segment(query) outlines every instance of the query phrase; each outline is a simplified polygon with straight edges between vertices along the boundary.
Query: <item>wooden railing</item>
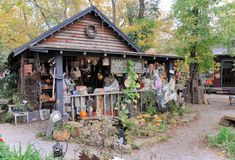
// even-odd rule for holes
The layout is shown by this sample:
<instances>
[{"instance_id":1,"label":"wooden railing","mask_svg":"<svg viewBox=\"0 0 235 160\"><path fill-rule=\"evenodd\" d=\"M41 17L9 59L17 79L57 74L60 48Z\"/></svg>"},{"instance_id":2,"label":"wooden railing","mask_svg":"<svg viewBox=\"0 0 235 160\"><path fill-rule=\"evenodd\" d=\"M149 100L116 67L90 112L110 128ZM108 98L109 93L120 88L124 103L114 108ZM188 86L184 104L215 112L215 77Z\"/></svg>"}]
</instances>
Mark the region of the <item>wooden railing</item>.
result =
<instances>
[{"instance_id":1,"label":"wooden railing","mask_svg":"<svg viewBox=\"0 0 235 160\"><path fill-rule=\"evenodd\" d=\"M77 95L72 95L64 96L64 98L70 98L70 104L67 106L71 106L72 121L76 120L75 119L75 108L77 111L81 111L82 107L87 105L87 100L92 98L96 104L96 113L98 108L98 107L102 106L102 108L100 108L102 113L97 113L97 115L95 116L93 116L89 114L88 118L94 117L102 117L105 119L108 117L114 118L116 115L114 115L114 107L120 108L122 98L126 95L124 95L123 92L106 92L104 93L85 94ZM146 92L154 92L154 90L153 90L147 89L149 90L137 90L136 93L137 91L140 95L140 98L138 102L138 108L139 112L142 112L143 107L142 96ZM111 110L110 111L108 115L107 114L107 109ZM103 104L99 104L101 101L98 100L101 99Z\"/></svg>"}]
</instances>

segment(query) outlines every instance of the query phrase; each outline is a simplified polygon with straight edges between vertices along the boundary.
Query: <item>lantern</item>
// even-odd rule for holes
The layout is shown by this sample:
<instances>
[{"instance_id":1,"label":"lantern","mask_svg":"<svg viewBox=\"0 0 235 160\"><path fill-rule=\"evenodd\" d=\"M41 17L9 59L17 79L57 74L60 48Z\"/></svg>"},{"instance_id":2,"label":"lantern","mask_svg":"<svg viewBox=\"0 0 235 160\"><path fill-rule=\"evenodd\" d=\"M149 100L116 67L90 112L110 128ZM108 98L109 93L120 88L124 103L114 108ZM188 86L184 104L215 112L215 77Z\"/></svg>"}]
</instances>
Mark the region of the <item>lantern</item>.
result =
<instances>
[{"instance_id":1,"label":"lantern","mask_svg":"<svg viewBox=\"0 0 235 160\"><path fill-rule=\"evenodd\" d=\"M63 146L59 143L58 142L54 145L53 146L53 153L54 157L62 157L63 155Z\"/></svg>"}]
</instances>

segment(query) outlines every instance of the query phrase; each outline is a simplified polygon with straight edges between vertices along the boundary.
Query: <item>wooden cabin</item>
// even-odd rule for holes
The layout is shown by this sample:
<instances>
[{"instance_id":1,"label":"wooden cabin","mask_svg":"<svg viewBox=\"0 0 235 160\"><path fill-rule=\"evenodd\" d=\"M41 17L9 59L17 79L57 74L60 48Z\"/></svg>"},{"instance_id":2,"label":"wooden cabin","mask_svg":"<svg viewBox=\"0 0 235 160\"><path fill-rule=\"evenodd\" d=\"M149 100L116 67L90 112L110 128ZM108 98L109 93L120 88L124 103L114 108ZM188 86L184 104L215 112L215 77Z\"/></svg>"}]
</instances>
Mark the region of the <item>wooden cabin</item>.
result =
<instances>
[{"instance_id":1,"label":"wooden cabin","mask_svg":"<svg viewBox=\"0 0 235 160\"><path fill-rule=\"evenodd\" d=\"M230 90L235 90L235 76L234 65L235 57L232 56L228 54L226 48L222 47L218 47L213 49L213 52L215 56L214 60L215 62L214 70L207 74L206 78L210 84L206 84L207 87L206 88L208 92L212 92L222 94L228 94Z\"/></svg>"},{"instance_id":2,"label":"wooden cabin","mask_svg":"<svg viewBox=\"0 0 235 160\"><path fill-rule=\"evenodd\" d=\"M144 66L157 62L165 67L167 72L173 68L173 63L178 57L174 56L146 54L141 51L137 45L130 41L128 37L103 14L99 11L96 7L92 6L71 17L25 44L14 50L10 55L12 70L18 73L18 83L19 89L23 98L29 100L31 105L36 109L47 108L59 110L64 115L66 111L65 106L65 101L69 101L70 112L73 113L73 119L76 111L73 109L77 106L76 102L85 105L87 100L82 97L94 97L102 100L98 102L96 99L96 104L105 102L99 94L103 95L104 81L105 77L111 75L115 75L121 84L124 77L124 71L127 60L131 58L134 62L136 71L141 75L144 71ZM70 98L74 96L77 97L72 103ZM121 92L120 90L117 94Z\"/></svg>"}]
</instances>

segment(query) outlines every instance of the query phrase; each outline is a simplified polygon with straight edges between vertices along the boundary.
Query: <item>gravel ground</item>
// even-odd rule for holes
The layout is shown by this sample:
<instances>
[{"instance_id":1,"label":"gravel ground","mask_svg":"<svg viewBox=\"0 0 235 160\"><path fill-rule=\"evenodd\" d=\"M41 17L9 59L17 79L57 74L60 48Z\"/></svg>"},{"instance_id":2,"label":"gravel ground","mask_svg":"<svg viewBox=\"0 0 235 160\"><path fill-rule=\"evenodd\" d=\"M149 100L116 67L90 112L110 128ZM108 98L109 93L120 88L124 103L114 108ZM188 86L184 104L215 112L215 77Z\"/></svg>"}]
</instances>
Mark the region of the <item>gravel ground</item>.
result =
<instances>
[{"instance_id":1,"label":"gravel ground","mask_svg":"<svg viewBox=\"0 0 235 160\"><path fill-rule=\"evenodd\" d=\"M126 160L181 160L222 160L226 158L217 155L216 151L209 149L205 143L205 136L210 133L214 133L216 131L216 127L221 117L225 115L235 115L235 107L228 106L228 96L218 95L208 95L209 105L195 105L189 106L199 111L199 115L198 119L191 123L183 126L180 126L175 129L171 131L172 137L167 142L155 144L154 146L143 148L135 152L131 155L123 155ZM28 143L34 144L40 150L42 155L49 154L52 152L52 145L56 143L52 141L44 141L36 138L36 133L46 128L47 121L43 122L39 122L28 124L21 124L17 125L7 124L0 124L0 133L5 141L12 149L20 143L24 149ZM69 146L68 151L66 155L66 160L72 160L74 157L74 151L79 149L79 145L71 143Z\"/></svg>"},{"instance_id":2,"label":"gravel ground","mask_svg":"<svg viewBox=\"0 0 235 160\"><path fill-rule=\"evenodd\" d=\"M130 156L126 156L125 159L136 160L155 160L153 159L160 160L222 160L227 158L216 155L216 150L212 150L207 147L205 140L206 135L216 132L216 128L221 117L225 115L235 115L235 107L228 106L228 96L220 95L207 95L210 104L208 106L204 105L197 105L189 106L199 111L199 115L198 119L190 124L183 126L177 127L173 134L173 137L166 142L157 144L148 148L142 149L134 153Z\"/></svg>"}]
</instances>

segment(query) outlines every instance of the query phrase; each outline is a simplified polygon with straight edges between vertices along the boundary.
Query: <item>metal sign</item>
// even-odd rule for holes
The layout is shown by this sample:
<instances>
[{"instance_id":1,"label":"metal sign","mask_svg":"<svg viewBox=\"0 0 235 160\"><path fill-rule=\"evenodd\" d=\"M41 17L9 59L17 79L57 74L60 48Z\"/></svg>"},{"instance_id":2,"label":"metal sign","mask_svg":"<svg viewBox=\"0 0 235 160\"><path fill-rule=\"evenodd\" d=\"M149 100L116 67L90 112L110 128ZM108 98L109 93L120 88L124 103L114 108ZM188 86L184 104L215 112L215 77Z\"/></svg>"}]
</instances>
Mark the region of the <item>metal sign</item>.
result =
<instances>
[{"instance_id":1,"label":"metal sign","mask_svg":"<svg viewBox=\"0 0 235 160\"><path fill-rule=\"evenodd\" d=\"M118 74L120 74L125 73L125 69L127 66L127 64L128 60L132 60L134 63L134 69L136 73L143 73L144 71L144 60L138 59L133 59L117 58L111 58L111 73Z\"/></svg>"}]
</instances>

